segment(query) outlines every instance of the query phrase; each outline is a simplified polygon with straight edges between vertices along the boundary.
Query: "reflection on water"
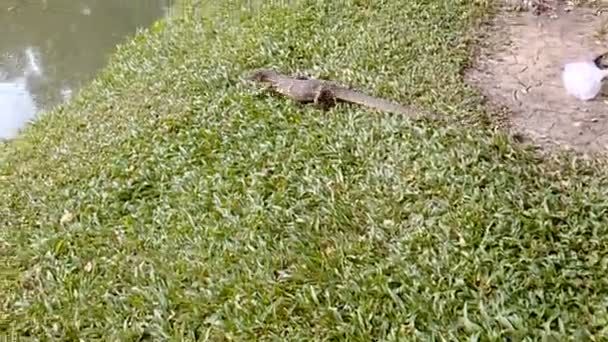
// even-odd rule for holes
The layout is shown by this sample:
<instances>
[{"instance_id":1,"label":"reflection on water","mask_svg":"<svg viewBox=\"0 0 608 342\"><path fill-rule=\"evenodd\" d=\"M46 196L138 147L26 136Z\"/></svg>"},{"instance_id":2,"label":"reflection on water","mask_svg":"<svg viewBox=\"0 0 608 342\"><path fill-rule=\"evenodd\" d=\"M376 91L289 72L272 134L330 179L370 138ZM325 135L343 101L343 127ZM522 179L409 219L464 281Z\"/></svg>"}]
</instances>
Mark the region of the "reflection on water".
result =
<instances>
[{"instance_id":1,"label":"reflection on water","mask_svg":"<svg viewBox=\"0 0 608 342\"><path fill-rule=\"evenodd\" d=\"M103 67L116 45L124 41L125 37L134 33L139 27L147 27L167 13L174 0L0 0L0 139L9 139L15 136L21 128L41 110L47 110L69 99L83 83L89 81L99 69Z\"/></svg>"},{"instance_id":2,"label":"reflection on water","mask_svg":"<svg viewBox=\"0 0 608 342\"><path fill-rule=\"evenodd\" d=\"M33 119L37 109L33 99L26 86L26 81L24 77L6 82L0 82L0 107L2 110L2 115L0 118L0 137L4 139L9 139L15 137L23 124L29 120Z\"/></svg>"}]
</instances>

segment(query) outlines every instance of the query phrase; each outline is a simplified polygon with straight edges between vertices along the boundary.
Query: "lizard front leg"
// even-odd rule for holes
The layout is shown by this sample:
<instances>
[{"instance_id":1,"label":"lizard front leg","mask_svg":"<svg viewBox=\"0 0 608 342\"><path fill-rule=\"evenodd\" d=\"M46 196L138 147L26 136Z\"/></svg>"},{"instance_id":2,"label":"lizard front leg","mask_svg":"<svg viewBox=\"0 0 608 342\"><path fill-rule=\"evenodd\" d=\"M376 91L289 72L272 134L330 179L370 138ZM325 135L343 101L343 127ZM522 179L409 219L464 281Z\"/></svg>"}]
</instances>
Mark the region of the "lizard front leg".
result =
<instances>
[{"instance_id":1,"label":"lizard front leg","mask_svg":"<svg viewBox=\"0 0 608 342\"><path fill-rule=\"evenodd\" d=\"M314 104L321 109L326 111L335 106L337 101L334 92L330 89L326 87L320 87L315 95Z\"/></svg>"}]
</instances>

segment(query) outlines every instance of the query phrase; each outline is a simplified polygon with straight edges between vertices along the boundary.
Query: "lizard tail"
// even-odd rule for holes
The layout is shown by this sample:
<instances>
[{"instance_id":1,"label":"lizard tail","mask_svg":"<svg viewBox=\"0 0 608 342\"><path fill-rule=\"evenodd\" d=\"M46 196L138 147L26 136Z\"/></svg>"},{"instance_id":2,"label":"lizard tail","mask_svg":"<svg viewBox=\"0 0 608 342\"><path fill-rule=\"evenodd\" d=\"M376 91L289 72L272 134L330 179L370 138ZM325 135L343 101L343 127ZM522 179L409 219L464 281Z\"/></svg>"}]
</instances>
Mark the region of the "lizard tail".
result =
<instances>
[{"instance_id":1,"label":"lizard tail","mask_svg":"<svg viewBox=\"0 0 608 342\"><path fill-rule=\"evenodd\" d=\"M389 112L396 114L401 114L411 116L415 116L416 112L409 108L397 103L384 99L348 89L339 88L332 90L336 98L346 102L348 102L356 104L380 111Z\"/></svg>"}]
</instances>

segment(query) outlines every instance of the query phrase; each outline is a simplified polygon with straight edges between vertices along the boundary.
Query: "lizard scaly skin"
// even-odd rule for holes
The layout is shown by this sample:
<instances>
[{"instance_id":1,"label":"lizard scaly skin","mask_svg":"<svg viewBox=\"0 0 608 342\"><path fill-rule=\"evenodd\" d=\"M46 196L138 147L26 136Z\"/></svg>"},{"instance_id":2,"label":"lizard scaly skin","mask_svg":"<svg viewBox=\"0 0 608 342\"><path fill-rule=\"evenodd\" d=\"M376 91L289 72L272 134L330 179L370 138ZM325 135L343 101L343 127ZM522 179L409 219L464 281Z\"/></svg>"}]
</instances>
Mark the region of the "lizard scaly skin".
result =
<instances>
[{"instance_id":1,"label":"lizard scaly skin","mask_svg":"<svg viewBox=\"0 0 608 342\"><path fill-rule=\"evenodd\" d=\"M296 101L304 103L313 103L322 109L326 110L334 106L337 101L349 102L367 107L376 110L412 116L416 116L418 114L410 108L401 105L381 98L368 95L342 86L326 83L319 80L299 77L294 78L283 75L273 70L261 70L254 73L250 78L251 80L267 84L272 90Z\"/></svg>"}]
</instances>

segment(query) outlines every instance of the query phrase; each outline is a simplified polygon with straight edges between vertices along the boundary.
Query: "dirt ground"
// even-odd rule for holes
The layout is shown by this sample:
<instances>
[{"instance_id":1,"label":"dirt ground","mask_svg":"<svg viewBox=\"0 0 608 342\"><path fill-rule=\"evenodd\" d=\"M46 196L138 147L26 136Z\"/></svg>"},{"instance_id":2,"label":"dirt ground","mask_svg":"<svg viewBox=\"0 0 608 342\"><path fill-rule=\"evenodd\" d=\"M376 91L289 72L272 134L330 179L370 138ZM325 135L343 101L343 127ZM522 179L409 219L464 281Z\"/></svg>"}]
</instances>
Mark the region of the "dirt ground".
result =
<instances>
[{"instance_id":1,"label":"dirt ground","mask_svg":"<svg viewBox=\"0 0 608 342\"><path fill-rule=\"evenodd\" d=\"M505 119L507 129L542 147L561 148L582 152L601 153L608 152L608 80L606 80L600 96L590 101L582 101L568 95L562 85L561 74L565 63L580 60L591 60L597 55L608 51L608 41L604 36L608 30L608 13L603 13L598 7L592 8L573 7L567 0L543 0L544 6L525 11L503 11L479 34L487 34L481 47L478 59L466 75L468 81L479 88L493 106L506 107L508 115Z\"/></svg>"}]
</instances>

